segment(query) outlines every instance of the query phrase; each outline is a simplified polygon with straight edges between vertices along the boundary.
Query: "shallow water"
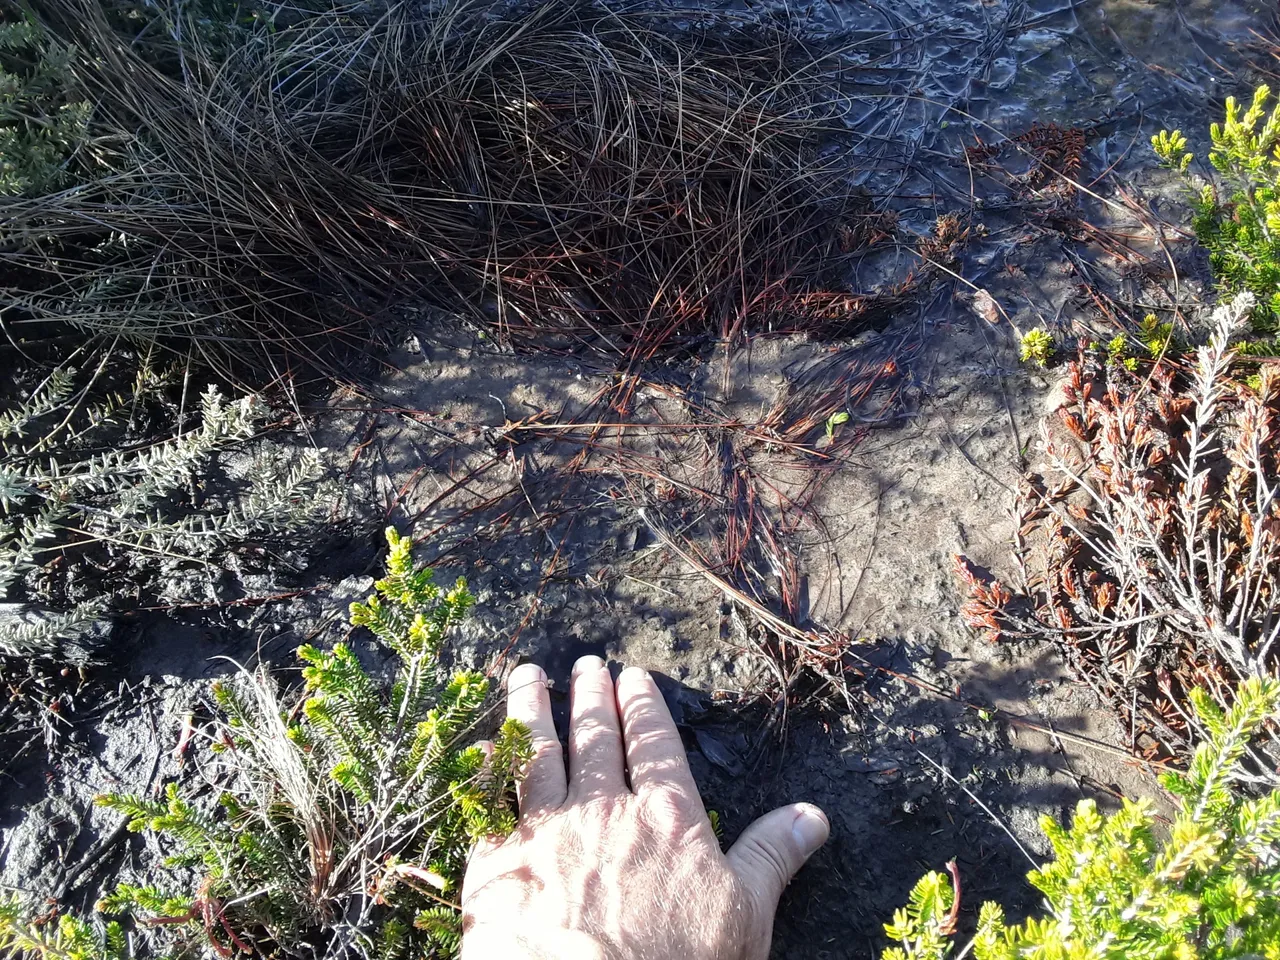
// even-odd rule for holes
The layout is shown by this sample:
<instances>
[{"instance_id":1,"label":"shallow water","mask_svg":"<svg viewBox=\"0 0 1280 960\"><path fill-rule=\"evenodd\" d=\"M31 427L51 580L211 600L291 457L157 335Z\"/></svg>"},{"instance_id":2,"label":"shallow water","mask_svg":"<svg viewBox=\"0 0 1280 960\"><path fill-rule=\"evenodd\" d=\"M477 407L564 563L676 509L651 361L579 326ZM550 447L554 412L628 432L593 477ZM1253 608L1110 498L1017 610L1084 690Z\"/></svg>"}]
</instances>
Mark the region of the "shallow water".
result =
<instances>
[{"instance_id":1,"label":"shallow water","mask_svg":"<svg viewBox=\"0 0 1280 960\"><path fill-rule=\"evenodd\" d=\"M901 0L817 3L789 14L795 24L846 46L855 68L847 73L847 122L861 136L851 156L854 180L899 214L905 229L924 234L942 213L976 213L965 222L984 224L970 238L960 269L967 287L988 289L1020 330L1025 322L1055 328L1090 326L1091 319L1068 304L1076 285L1069 271L1038 277L1029 298L1026 277L1067 261L1061 249L1028 247L1044 231L1028 230L1026 197L1010 193L1002 176L988 177L965 160L965 148L1018 136L1037 124L1081 129L1086 139L1077 177L1086 190L1071 198L1083 220L1124 233L1130 246L1151 253L1157 248L1149 230L1120 205L1102 200L1123 195L1154 206L1170 223L1186 223L1180 184L1156 167L1149 139L1162 128L1184 130L1194 152L1203 159L1209 124L1220 117L1226 96L1249 97L1256 83L1249 44L1274 24L1274 9L1249 0ZM903 279L910 258L881 258L860 265L857 285L866 288ZM1008 173L1024 173L1035 162L1026 151L1010 150L998 162ZM1175 302L1202 289L1192 284L1174 295ZM1097 263L1097 250L1076 247L1080 256ZM953 312L937 303L931 313Z\"/></svg>"},{"instance_id":2,"label":"shallow water","mask_svg":"<svg viewBox=\"0 0 1280 960\"><path fill-rule=\"evenodd\" d=\"M848 113L851 124L866 137L859 151L862 181L878 195L953 194L953 202L966 198L968 178L947 173L962 146L1021 133L1033 123L1079 126L1090 132L1088 155L1093 176L1110 169L1122 173L1150 165L1149 137L1162 127L1185 129L1195 146L1227 95L1247 96L1252 89L1242 46L1270 23L1262 5L1238 0L1067 0L908 0L849 2L835 1L798 8L782 3L729 3L712 5L756 15L767 9L822 37L839 39L850 46L850 60L863 68L853 71Z\"/></svg>"},{"instance_id":3,"label":"shallow water","mask_svg":"<svg viewBox=\"0 0 1280 960\"><path fill-rule=\"evenodd\" d=\"M1232 45L1248 41L1251 29L1264 25L1260 11L1240 2L1108 0L1078 3L1044 0L902 0L891 5L876 3L834 3L813 8L812 23L833 34L889 33L898 49L896 86L912 81L922 100L916 108L921 118L936 123L945 119L964 125L968 116L1006 132L1034 121L1081 125L1140 104L1148 119L1161 124L1192 118L1237 83L1224 73L1240 64Z\"/></svg>"}]
</instances>

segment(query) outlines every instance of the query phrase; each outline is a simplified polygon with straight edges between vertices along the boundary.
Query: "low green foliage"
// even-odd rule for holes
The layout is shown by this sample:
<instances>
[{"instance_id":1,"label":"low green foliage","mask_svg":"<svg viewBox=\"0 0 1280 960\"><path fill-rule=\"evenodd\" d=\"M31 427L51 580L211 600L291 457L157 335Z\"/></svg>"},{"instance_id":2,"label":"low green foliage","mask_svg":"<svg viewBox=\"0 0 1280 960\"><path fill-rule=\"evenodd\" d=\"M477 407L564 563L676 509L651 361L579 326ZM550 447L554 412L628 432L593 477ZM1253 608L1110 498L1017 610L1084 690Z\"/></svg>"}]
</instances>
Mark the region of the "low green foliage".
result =
<instances>
[{"instance_id":1,"label":"low green foliage","mask_svg":"<svg viewBox=\"0 0 1280 960\"><path fill-rule=\"evenodd\" d=\"M886 933L893 940L904 944L903 948L887 948L883 954L883 960L905 960L909 958L940 958L947 955L951 948L950 936L954 931L954 918L951 914L955 899L950 880L942 873L933 871L921 878L912 890L908 904L895 912L893 920L884 926Z\"/></svg>"},{"instance_id":2,"label":"low green foliage","mask_svg":"<svg viewBox=\"0 0 1280 960\"><path fill-rule=\"evenodd\" d=\"M529 732L513 720L502 725L490 754L470 744L491 684L482 674L467 670L443 679L437 666L441 642L474 602L462 580L447 590L434 585L431 570L413 564L410 539L388 529L387 575L376 583L376 593L351 608L352 624L367 627L399 657L399 666L389 690L364 668L351 644L301 647L305 699L290 707L263 670L215 688L225 717L211 739L229 781L215 809L207 809L173 783L162 801L120 794L99 797L100 805L127 814L129 830L151 832L173 842L168 866L196 868L202 877L196 888L120 886L99 905L108 914L128 913L150 921L180 942L203 941L220 954L248 950L265 957L293 955L290 945L304 942L368 957L449 955L458 945L458 913L453 903L471 844L482 836L508 833L514 826L512 783L530 755Z\"/></svg>"},{"instance_id":3,"label":"low green foliage","mask_svg":"<svg viewBox=\"0 0 1280 960\"><path fill-rule=\"evenodd\" d=\"M1171 133L1166 130L1162 130L1152 138L1153 149L1157 156L1164 164L1180 173L1185 173L1195 156L1187 150L1187 141L1181 130L1175 130Z\"/></svg>"},{"instance_id":4,"label":"low green foliage","mask_svg":"<svg viewBox=\"0 0 1280 960\"><path fill-rule=\"evenodd\" d=\"M43 616L0 624L0 655L76 660L93 656L76 641L115 606L127 606L139 590L163 598L168 588L166 575L181 567L222 566L223 550L252 539L278 539L312 529L331 512L338 498L314 449L291 458L265 444L250 449L242 479L211 487L220 456L254 438L270 411L256 396L229 401L211 386L200 397L200 419L190 430L141 444L130 425L142 409L159 401L173 371L158 372L143 364L130 388L89 403L84 396L86 377L58 367L20 402L0 405L0 598L47 607ZM122 558L134 569L133 582L114 580L91 594L81 588L75 604L67 608L58 602L73 592L65 587L92 546L120 567ZM61 557L62 579L53 583L44 567L52 558Z\"/></svg>"},{"instance_id":5,"label":"low green foliage","mask_svg":"<svg viewBox=\"0 0 1280 960\"><path fill-rule=\"evenodd\" d=\"M1208 161L1222 178L1222 189L1190 177L1194 210L1193 227L1199 240L1209 252L1211 266L1224 300L1246 289L1258 298L1253 317L1255 333L1274 332L1280 311L1280 102L1267 111L1271 90L1265 85L1257 87L1251 103L1244 110L1232 96L1226 100L1224 122L1211 125ZM1161 163L1187 177L1193 156L1181 131L1162 131L1152 139L1152 146Z\"/></svg>"},{"instance_id":6,"label":"low green foliage","mask_svg":"<svg viewBox=\"0 0 1280 960\"><path fill-rule=\"evenodd\" d=\"M1045 367L1052 358L1055 350L1055 343L1051 334L1041 328L1035 328L1022 333L1020 339L1020 359L1024 362L1030 362L1039 367Z\"/></svg>"},{"instance_id":7,"label":"low green foliage","mask_svg":"<svg viewBox=\"0 0 1280 960\"><path fill-rule=\"evenodd\" d=\"M1130 354L1130 346L1128 338L1123 334L1119 334L1111 339L1106 346L1107 359L1109 363L1120 365L1130 372L1135 372L1138 365L1138 359Z\"/></svg>"},{"instance_id":8,"label":"low green foliage","mask_svg":"<svg viewBox=\"0 0 1280 960\"><path fill-rule=\"evenodd\" d=\"M1104 818L1092 800L1081 800L1069 829L1046 816L1041 824L1053 848L1053 860L1029 874L1029 881L1045 895L1046 913L1010 927L997 903L983 904L971 948L976 960L1123 958L1174 960L1280 957L1280 867L1276 861L1276 845L1280 840L1280 790L1253 799L1243 795L1238 784L1249 739L1276 711L1280 682L1252 678L1240 686L1233 707L1223 712L1204 691L1194 690L1191 701L1208 738L1196 751L1187 772L1166 774L1161 780L1180 806L1166 839L1157 838L1155 810L1149 800L1125 801L1122 810ZM901 945L884 950L883 960L940 960L952 953L954 891L949 880L936 871L923 877L885 931Z\"/></svg>"},{"instance_id":9,"label":"low green foliage","mask_svg":"<svg viewBox=\"0 0 1280 960\"><path fill-rule=\"evenodd\" d=\"M129 960L128 941L120 923L109 922L102 931L96 930L91 924L80 918L64 915L52 919L47 923L39 923L31 919L19 897L0 900L0 954L15 960L26 958L33 960Z\"/></svg>"},{"instance_id":10,"label":"low green foliage","mask_svg":"<svg viewBox=\"0 0 1280 960\"><path fill-rule=\"evenodd\" d=\"M36 196L66 186L72 179L72 160L86 137L90 111L90 104L71 95L72 83L68 68L68 50L55 42L28 19L0 23L0 197Z\"/></svg>"},{"instance_id":11,"label":"low green foliage","mask_svg":"<svg viewBox=\"0 0 1280 960\"><path fill-rule=\"evenodd\" d=\"M1138 339L1145 347L1150 356L1159 357L1171 353L1181 353L1184 345L1177 339L1172 322L1161 322L1157 314L1146 314L1140 323L1136 334Z\"/></svg>"},{"instance_id":12,"label":"low green foliage","mask_svg":"<svg viewBox=\"0 0 1280 960\"><path fill-rule=\"evenodd\" d=\"M117 137L104 137L102 129L94 129L94 109L75 69L76 57L84 52L74 43L61 39L21 4L7 4L11 16L0 16L0 197L41 197L75 184L86 184L110 174L119 158ZM250 35L249 28L264 16L255 6L235 0L185 0L180 5L148 0L101 0L101 12L135 40L132 48L142 53L148 64L165 70L176 79L183 78L172 38L185 36L181 47L188 56L199 53L219 62L227 51L244 46Z\"/></svg>"},{"instance_id":13,"label":"low green foliage","mask_svg":"<svg viewBox=\"0 0 1280 960\"><path fill-rule=\"evenodd\" d=\"M1256 339L1240 342L1233 345L1239 355L1249 357L1273 357L1280 356L1280 337L1270 337L1268 338Z\"/></svg>"}]
</instances>

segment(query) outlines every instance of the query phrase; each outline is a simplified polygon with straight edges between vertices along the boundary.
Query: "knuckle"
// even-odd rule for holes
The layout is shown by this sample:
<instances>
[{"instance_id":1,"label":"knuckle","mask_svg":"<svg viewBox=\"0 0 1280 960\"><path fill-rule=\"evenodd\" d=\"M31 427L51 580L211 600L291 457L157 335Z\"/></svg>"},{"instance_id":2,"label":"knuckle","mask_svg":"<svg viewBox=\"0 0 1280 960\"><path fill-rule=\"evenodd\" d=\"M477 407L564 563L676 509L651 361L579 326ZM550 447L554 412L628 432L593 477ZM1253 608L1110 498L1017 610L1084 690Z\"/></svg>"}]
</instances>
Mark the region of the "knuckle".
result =
<instances>
[{"instance_id":1,"label":"knuckle","mask_svg":"<svg viewBox=\"0 0 1280 960\"><path fill-rule=\"evenodd\" d=\"M609 738L616 738L616 733L612 728L595 717L583 717L571 728L570 735L571 746L577 751Z\"/></svg>"},{"instance_id":2,"label":"knuckle","mask_svg":"<svg viewBox=\"0 0 1280 960\"><path fill-rule=\"evenodd\" d=\"M630 744L632 749L642 751L647 755L664 758L660 761L666 766L676 767L683 756L683 744L668 731L655 725L638 722L628 730Z\"/></svg>"},{"instance_id":3,"label":"knuckle","mask_svg":"<svg viewBox=\"0 0 1280 960\"><path fill-rule=\"evenodd\" d=\"M592 796L577 803L573 807L576 818L581 828L589 835L601 835L603 829L616 819L620 807L613 798L608 796Z\"/></svg>"},{"instance_id":4,"label":"knuckle","mask_svg":"<svg viewBox=\"0 0 1280 960\"><path fill-rule=\"evenodd\" d=\"M789 863L785 853L773 844L756 840L752 842L748 850L749 855L754 859L760 868L773 874L780 886L785 886L791 875Z\"/></svg>"},{"instance_id":5,"label":"knuckle","mask_svg":"<svg viewBox=\"0 0 1280 960\"><path fill-rule=\"evenodd\" d=\"M542 705L535 695L523 693L508 696L507 707L508 716L531 726L535 724L542 715Z\"/></svg>"},{"instance_id":6,"label":"knuckle","mask_svg":"<svg viewBox=\"0 0 1280 960\"><path fill-rule=\"evenodd\" d=\"M658 786L643 793L640 798L644 818L652 824L661 828L674 828L679 826L684 814L682 799L676 792L664 786Z\"/></svg>"},{"instance_id":7,"label":"knuckle","mask_svg":"<svg viewBox=\"0 0 1280 960\"><path fill-rule=\"evenodd\" d=\"M638 796L640 818L651 828L663 835L678 839L685 839L697 825L697 820L692 814L690 799L681 789L666 785L658 785L645 790Z\"/></svg>"},{"instance_id":8,"label":"knuckle","mask_svg":"<svg viewBox=\"0 0 1280 960\"><path fill-rule=\"evenodd\" d=\"M532 758L534 763L550 759L560 759L563 755L563 747L558 739L544 738L538 738L532 744Z\"/></svg>"},{"instance_id":9,"label":"knuckle","mask_svg":"<svg viewBox=\"0 0 1280 960\"><path fill-rule=\"evenodd\" d=\"M684 791L681 787L686 775L687 768L684 762L674 757L649 760L633 768L633 778L646 787L674 791L683 795Z\"/></svg>"}]
</instances>

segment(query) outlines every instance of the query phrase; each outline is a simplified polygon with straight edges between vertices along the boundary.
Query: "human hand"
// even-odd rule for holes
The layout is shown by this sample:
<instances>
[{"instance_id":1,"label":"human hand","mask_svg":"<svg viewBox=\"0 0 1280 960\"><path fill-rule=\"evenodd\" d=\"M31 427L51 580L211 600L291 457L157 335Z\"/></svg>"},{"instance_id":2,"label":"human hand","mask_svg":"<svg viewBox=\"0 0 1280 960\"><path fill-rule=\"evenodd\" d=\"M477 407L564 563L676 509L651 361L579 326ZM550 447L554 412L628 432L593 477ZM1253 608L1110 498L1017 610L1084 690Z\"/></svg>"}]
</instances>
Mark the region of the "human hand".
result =
<instances>
[{"instance_id":1,"label":"human hand","mask_svg":"<svg viewBox=\"0 0 1280 960\"><path fill-rule=\"evenodd\" d=\"M764 960L768 953L779 895L797 870L826 841L830 828L820 809L800 803L773 810L750 825L727 854L722 853L690 772L682 741L652 677L636 667L623 670L615 686L603 660L584 656L572 668L568 777L554 725L544 671L534 663L517 666L508 680L508 715L525 723L533 733L533 761L518 788L520 823L509 837L478 844L467 867L462 890L464 960Z\"/></svg>"}]
</instances>

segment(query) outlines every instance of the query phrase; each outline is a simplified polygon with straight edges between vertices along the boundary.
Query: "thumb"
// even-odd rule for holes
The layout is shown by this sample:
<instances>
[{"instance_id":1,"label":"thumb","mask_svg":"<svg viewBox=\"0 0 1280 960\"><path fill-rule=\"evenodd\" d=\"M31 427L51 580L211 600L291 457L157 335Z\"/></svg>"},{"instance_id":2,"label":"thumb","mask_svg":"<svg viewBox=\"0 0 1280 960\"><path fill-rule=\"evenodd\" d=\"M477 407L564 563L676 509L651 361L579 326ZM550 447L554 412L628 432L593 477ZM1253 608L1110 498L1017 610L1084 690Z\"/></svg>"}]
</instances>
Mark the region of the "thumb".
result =
<instances>
[{"instance_id":1,"label":"thumb","mask_svg":"<svg viewBox=\"0 0 1280 960\"><path fill-rule=\"evenodd\" d=\"M810 804L799 803L777 809L759 818L746 829L726 855L729 866L760 907L769 911L770 919L784 888L812 854L824 844L830 832L828 820L820 809Z\"/></svg>"}]
</instances>

